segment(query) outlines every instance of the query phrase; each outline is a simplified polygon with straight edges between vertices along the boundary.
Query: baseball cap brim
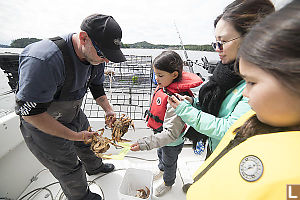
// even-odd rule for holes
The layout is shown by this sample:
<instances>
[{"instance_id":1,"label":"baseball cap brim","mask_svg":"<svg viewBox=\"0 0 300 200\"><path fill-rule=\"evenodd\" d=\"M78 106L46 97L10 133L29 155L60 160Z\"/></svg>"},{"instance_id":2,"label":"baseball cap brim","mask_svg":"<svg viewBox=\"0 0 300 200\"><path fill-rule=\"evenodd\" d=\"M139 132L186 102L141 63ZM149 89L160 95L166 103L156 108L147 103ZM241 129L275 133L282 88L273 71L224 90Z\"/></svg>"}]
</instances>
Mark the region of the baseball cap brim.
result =
<instances>
[{"instance_id":1,"label":"baseball cap brim","mask_svg":"<svg viewBox=\"0 0 300 200\"><path fill-rule=\"evenodd\" d=\"M99 46L100 49L103 54L108 60L113 62L118 63L126 61L126 59L124 55L120 49L113 50L111 49L107 49Z\"/></svg>"}]
</instances>

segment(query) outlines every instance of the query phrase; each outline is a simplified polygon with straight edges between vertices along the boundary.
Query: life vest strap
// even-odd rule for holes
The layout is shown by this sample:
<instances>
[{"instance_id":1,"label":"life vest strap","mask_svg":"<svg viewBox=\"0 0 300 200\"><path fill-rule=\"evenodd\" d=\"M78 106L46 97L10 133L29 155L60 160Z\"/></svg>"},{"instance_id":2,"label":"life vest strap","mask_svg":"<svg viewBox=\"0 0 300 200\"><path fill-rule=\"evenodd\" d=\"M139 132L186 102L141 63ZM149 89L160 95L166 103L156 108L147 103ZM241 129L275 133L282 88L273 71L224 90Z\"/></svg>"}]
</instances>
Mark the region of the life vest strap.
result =
<instances>
[{"instance_id":1,"label":"life vest strap","mask_svg":"<svg viewBox=\"0 0 300 200\"><path fill-rule=\"evenodd\" d=\"M59 99L60 98L64 99L65 98L69 97L71 94L70 92L74 81L75 79L75 73L74 64L68 49L67 42L62 38L58 36L57 37L51 38L48 39L55 43L62 53L65 67L65 80L63 85L62 88L58 89L57 93L55 94L55 98Z\"/></svg>"},{"instance_id":2,"label":"life vest strap","mask_svg":"<svg viewBox=\"0 0 300 200\"><path fill-rule=\"evenodd\" d=\"M152 118L157 122L163 124L163 122L160 118L159 120L159 117L154 115L148 110L146 110L145 113L144 117L146 117L147 114L148 116L146 120L147 122L150 116Z\"/></svg>"},{"instance_id":3,"label":"life vest strap","mask_svg":"<svg viewBox=\"0 0 300 200\"><path fill-rule=\"evenodd\" d=\"M154 134L159 133L163 131L163 126L158 127L160 128L154 129L153 128Z\"/></svg>"}]
</instances>

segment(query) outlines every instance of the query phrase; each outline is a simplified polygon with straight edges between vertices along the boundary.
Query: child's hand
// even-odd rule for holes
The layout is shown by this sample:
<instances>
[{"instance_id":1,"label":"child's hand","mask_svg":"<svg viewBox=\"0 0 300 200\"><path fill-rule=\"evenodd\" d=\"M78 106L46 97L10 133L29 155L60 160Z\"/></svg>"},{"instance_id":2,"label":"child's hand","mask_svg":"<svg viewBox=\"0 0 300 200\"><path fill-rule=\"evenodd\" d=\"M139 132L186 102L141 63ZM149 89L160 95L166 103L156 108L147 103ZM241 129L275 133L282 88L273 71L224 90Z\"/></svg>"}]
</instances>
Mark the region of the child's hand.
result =
<instances>
[{"instance_id":1,"label":"child's hand","mask_svg":"<svg viewBox=\"0 0 300 200\"><path fill-rule=\"evenodd\" d=\"M129 150L134 151L140 151L140 148L138 143L135 143L131 145L131 149Z\"/></svg>"}]
</instances>

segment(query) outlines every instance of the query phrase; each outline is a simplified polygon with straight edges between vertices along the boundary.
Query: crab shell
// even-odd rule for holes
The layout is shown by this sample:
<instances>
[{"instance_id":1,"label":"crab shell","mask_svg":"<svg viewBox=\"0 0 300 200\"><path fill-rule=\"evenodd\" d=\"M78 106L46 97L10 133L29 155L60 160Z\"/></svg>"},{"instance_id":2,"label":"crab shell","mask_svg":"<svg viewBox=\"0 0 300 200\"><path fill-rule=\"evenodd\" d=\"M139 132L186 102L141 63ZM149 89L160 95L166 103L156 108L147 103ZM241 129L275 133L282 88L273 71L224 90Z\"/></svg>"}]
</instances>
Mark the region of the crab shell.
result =
<instances>
[{"instance_id":1,"label":"crab shell","mask_svg":"<svg viewBox=\"0 0 300 200\"><path fill-rule=\"evenodd\" d=\"M123 135L128 132L129 126L132 126L134 130L135 129L133 121L129 117L125 117L125 116L123 113L122 116L113 123L112 138L113 140L118 142L121 141L121 137L125 136Z\"/></svg>"},{"instance_id":2,"label":"crab shell","mask_svg":"<svg viewBox=\"0 0 300 200\"><path fill-rule=\"evenodd\" d=\"M93 145L92 143L91 148L93 152L105 153L110 147L111 146L107 143L108 144L102 143L100 142L102 141L99 141Z\"/></svg>"},{"instance_id":3,"label":"crab shell","mask_svg":"<svg viewBox=\"0 0 300 200\"><path fill-rule=\"evenodd\" d=\"M150 193L150 192L149 188L145 186L145 187L147 191L146 191L143 189L139 189L137 190L137 194L135 196L139 198L146 199L149 197Z\"/></svg>"},{"instance_id":4,"label":"crab shell","mask_svg":"<svg viewBox=\"0 0 300 200\"><path fill-rule=\"evenodd\" d=\"M100 129L92 135L92 137L86 140L84 138L84 143L87 144L91 144L90 147L90 149L94 152L97 157L101 157L102 159L104 156L103 152L104 153L110 148L110 144L120 148L121 147L122 149L122 146L115 144L113 139L108 139L110 138L104 137L102 136L104 132L104 129ZM88 131L91 131L91 129L89 126ZM99 135L98 132L98 131L100 131Z\"/></svg>"},{"instance_id":5,"label":"crab shell","mask_svg":"<svg viewBox=\"0 0 300 200\"><path fill-rule=\"evenodd\" d=\"M84 141L85 144L90 144L91 142L91 147L90 145L91 150L95 153L105 153L110 147L109 142L110 144L110 140L108 138L104 137L102 137L103 132L101 132L99 136L97 133L93 134L91 138L87 140Z\"/></svg>"}]
</instances>

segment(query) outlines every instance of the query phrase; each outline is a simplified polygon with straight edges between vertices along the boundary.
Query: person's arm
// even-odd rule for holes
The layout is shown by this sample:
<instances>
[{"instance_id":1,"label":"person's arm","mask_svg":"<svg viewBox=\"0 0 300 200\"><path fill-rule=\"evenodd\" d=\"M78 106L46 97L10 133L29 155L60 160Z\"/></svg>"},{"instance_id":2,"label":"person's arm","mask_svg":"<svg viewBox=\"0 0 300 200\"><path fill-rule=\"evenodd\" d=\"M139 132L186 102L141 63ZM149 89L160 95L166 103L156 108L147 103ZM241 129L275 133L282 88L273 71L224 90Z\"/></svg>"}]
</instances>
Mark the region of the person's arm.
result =
<instances>
[{"instance_id":1,"label":"person's arm","mask_svg":"<svg viewBox=\"0 0 300 200\"><path fill-rule=\"evenodd\" d=\"M112 123L116 120L116 114L113 109L111 105L108 100L106 95L103 95L99 97L96 100L97 104L101 106L105 112L105 117L110 120L107 122L106 122L109 127L112 127Z\"/></svg>"},{"instance_id":2,"label":"person's arm","mask_svg":"<svg viewBox=\"0 0 300 200\"><path fill-rule=\"evenodd\" d=\"M35 127L44 132L51 135L63 138L74 141L83 141L84 139L88 139L94 133L92 132L85 131L77 132L73 131L65 126L59 122L46 112L44 112L39 114L27 116L22 116L23 119L27 122L31 124Z\"/></svg>"},{"instance_id":3,"label":"person's arm","mask_svg":"<svg viewBox=\"0 0 300 200\"><path fill-rule=\"evenodd\" d=\"M217 117L213 115L202 111L194 107L186 101L181 101L176 108L175 111L178 116L181 117L184 122L191 126L197 131L215 139L221 140L225 133L234 122L250 109L247 99L243 97L236 105L232 111L229 116L223 118ZM176 99L172 99L172 101L176 101Z\"/></svg>"},{"instance_id":4,"label":"person's arm","mask_svg":"<svg viewBox=\"0 0 300 200\"><path fill-rule=\"evenodd\" d=\"M110 127L111 127L113 122L115 121L116 117L116 115L111 105L108 100L104 90L103 84L98 85L92 84L89 87L93 96L93 97L98 105L102 107L102 108L105 112L105 115L109 120L107 125ZM111 116L113 117L110 117Z\"/></svg>"},{"instance_id":5,"label":"person's arm","mask_svg":"<svg viewBox=\"0 0 300 200\"><path fill-rule=\"evenodd\" d=\"M105 95L98 97L96 100L97 104L101 106L105 112L106 113L114 112L112 107L108 100L106 95Z\"/></svg>"},{"instance_id":6,"label":"person's arm","mask_svg":"<svg viewBox=\"0 0 300 200\"><path fill-rule=\"evenodd\" d=\"M167 103L167 108L164 120L163 127L163 131L160 133L139 139L138 139L137 143L133 144L132 147L134 148L130 149L134 151L141 150L150 150L154 148L158 148L166 145L177 140L180 135L181 134L185 124L181 119L182 118L178 117L175 113L175 110L168 104Z\"/></svg>"}]
</instances>

